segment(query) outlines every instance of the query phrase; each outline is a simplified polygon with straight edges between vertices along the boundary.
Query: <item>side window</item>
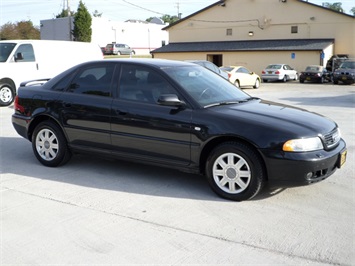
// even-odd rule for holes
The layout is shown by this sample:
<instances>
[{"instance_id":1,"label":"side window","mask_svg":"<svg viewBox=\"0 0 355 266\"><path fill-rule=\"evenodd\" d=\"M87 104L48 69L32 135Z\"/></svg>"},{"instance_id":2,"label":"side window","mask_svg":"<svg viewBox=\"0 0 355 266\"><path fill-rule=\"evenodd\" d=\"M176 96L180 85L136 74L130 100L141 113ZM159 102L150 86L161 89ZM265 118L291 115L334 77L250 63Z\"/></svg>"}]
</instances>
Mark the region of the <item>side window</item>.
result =
<instances>
[{"instance_id":1,"label":"side window","mask_svg":"<svg viewBox=\"0 0 355 266\"><path fill-rule=\"evenodd\" d=\"M101 65L99 66L94 66L83 69L75 76L69 87L67 91L72 93L92 95L111 97L111 82L113 74L114 69L114 65Z\"/></svg>"},{"instance_id":2,"label":"side window","mask_svg":"<svg viewBox=\"0 0 355 266\"><path fill-rule=\"evenodd\" d=\"M119 98L123 99L149 103L156 103L160 95L167 94L176 93L173 87L158 73L151 69L144 67L132 65L123 65L121 69L120 81L119 86Z\"/></svg>"},{"instance_id":3,"label":"side window","mask_svg":"<svg viewBox=\"0 0 355 266\"><path fill-rule=\"evenodd\" d=\"M17 49L15 53L15 61L18 62L34 62L35 60L35 56L33 48L31 44L21 44Z\"/></svg>"}]
</instances>

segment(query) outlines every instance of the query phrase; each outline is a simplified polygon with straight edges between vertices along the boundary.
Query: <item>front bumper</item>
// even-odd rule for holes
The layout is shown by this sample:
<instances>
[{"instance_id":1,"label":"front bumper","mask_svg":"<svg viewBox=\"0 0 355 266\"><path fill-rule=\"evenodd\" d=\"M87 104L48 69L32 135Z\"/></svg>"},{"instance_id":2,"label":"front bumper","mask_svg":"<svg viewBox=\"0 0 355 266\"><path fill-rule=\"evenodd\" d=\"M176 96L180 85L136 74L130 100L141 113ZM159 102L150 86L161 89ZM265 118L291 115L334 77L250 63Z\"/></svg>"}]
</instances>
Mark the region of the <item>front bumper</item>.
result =
<instances>
[{"instance_id":1,"label":"front bumper","mask_svg":"<svg viewBox=\"0 0 355 266\"><path fill-rule=\"evenodd\" d=\"M340 168L345 161L346 157L346 144L342 139L336 148L330 151L324 151L326 150L319 151L299 153L283 152L268 150L261 151L266 164L268 177L270 183L282 185L283 184L288 185L305 185L317 182L325 179L334 173L339 168Z\"/></svg>"},{"instance_id":2,"label":"front bumper","mask_svg":"<svg viewBox=\"0 0 355 266\"><path fill-rule=\"evenodd\" d=\"M335 81L339 81L341 82L350 84L355 83L355 77L351 75L339 74L334 74L333 78Z\"/></svg>"}]
</instances>

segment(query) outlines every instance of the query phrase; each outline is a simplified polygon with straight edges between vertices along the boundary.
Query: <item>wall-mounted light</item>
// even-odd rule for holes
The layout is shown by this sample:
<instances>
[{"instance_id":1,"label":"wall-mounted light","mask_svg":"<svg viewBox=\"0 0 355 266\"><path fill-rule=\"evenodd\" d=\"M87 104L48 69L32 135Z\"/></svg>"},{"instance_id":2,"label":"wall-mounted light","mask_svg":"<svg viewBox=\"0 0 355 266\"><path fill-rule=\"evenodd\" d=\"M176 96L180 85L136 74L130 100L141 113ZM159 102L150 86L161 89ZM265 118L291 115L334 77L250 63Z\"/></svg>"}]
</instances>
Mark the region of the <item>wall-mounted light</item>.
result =
<instances>
[{"instance_id":1,"label":"wall-mounted light","mask_svg":"<svg viewBox=\"0 0 355 266\"><path fill-rule=\"evenodd\" d=\"M254 34L254 32L253 31L249 31L248 34L249 36L253 36Z\"/></svg>"}]
</instances>

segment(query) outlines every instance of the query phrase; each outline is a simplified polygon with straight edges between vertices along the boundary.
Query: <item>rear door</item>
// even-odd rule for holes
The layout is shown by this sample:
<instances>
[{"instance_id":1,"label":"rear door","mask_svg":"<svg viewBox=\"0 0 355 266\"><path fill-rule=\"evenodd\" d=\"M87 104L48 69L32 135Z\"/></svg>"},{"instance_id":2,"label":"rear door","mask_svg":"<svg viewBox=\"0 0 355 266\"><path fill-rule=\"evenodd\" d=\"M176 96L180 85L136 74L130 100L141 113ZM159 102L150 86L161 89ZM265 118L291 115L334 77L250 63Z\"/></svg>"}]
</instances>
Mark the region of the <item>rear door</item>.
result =
<instances>
[{"instance_id":1,"label":"rear door","mask_svg":"<svg viewBox=\"0 0 355 266\"><path fill-rule=\"evenodd\" d=\"M179 165L188 165L190 161L191 116L192 112L190 108L181 109L157 104L158 97L162 94L177 94L177 92L169 82L157 71L148 67L132 64L122 64L117 99L113 100L112 111L112 119L111 124L113 152L122 155L139 160L147 160L151 162Z\"/></svg>"},{"instance_id":2,"label":"rear door","mask_svg":"<svg viewBox=\"0 0 355 266\"><path fill-rule=\"evenodd\" d=\"M110 140L111 107L113 98L112 95L112 83L114 74L115 64L111 63L95 63L81 68L75 75L69 84L68 88L61 96L59 105L62 123L66 129L67 137L71 146L86 150L101 150L108 153L111 145Z\"/></svg>"}]
</instances>

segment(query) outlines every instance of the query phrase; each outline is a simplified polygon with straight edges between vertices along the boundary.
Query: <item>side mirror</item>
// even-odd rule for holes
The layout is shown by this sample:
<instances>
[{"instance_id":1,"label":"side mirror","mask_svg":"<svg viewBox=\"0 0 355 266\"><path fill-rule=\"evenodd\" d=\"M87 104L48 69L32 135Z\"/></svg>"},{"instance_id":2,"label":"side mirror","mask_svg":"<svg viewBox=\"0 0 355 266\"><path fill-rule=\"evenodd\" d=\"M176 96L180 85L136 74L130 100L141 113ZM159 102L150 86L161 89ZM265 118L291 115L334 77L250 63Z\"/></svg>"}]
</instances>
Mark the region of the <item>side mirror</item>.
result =
<instances>
[{"instance_id":1,"label":"side mirror","mask_svg":"<svg viewBox=\"0 0 355 266\"><path fill-rule=\"evenodd\" d=\"M185 106L185 102L181 101L178 97L177 95L173 94L164 94L160 95L157 102L158 102L158 104L166 106L178 107L182 107Z\"/></svg>"},{"instance_id":2,"label":"side mirror","mask_svg":"<svg viewBox=\"0 0 355 266\"><path fill-rule=\"evenodd\" d=\"M23 57L23 54L21 53L17 53L15 57L15 61L17 62L17 61L25 59Z\"/></svg>"}]
</instances>

